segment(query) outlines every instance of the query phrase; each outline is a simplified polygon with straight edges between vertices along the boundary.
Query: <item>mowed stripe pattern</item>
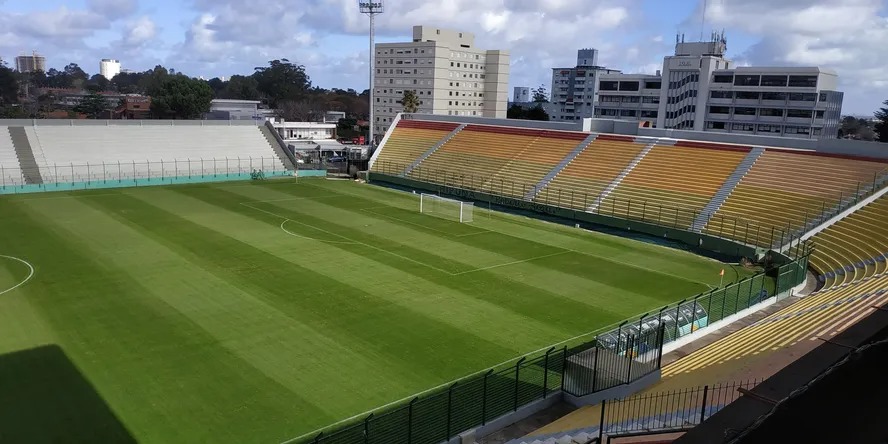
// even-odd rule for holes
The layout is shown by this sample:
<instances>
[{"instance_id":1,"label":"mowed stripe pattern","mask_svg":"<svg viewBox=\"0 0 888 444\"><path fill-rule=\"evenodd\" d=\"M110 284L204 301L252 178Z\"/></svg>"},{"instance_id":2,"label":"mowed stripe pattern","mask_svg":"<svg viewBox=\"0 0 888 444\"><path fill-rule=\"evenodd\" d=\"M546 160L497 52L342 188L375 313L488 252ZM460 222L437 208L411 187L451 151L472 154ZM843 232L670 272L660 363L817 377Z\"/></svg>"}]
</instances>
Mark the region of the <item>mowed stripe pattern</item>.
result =
<instances>
[{"instance_id":1,"label":"mowed stripe pattern","mask_svg":"<svg viewBox=\"0 0 888 444\"><path fill-rule=\"evenodd\" d=\"M0 297L0 356L44 345L56 344L134 438L141 442L278 442L534 350L705 290L707 284L717 283L722 264L673 249L476 209L475 224L459 224L417 213L417 196L349 182L300 180L245 185L225 184L7 197L0 199L0 232L15 234L1 238L0 253L28 260L38 271L31 282ZM44 419L22 417L17 427L51 436L102 427L77 418L77 401L41 406ZM26 271L19 262L1 261L0 289L13 286ZM58 427L39 427L47 417L60 417Z\"/></svg>"}]
</instances>

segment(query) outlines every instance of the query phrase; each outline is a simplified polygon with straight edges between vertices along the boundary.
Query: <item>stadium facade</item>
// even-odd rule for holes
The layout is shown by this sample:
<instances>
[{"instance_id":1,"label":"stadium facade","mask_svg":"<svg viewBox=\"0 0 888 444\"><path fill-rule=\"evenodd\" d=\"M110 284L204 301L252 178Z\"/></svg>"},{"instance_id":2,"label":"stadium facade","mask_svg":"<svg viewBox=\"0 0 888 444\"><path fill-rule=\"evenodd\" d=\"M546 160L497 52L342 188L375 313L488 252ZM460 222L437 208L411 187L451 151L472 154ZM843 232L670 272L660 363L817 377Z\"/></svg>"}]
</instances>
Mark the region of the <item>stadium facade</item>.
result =
<instances>
[{"instance_id":1,"label":"stadium facade","mask_svg":"<svg viewBox=\"0 0 888 444\"><path fill-rule=\"evenodd\" d=\"M415 90L420 103L418 113L505 118L508 103L509 53L503 50L487 50L475 47L474 34L426 26L414 26L412 42L386 43L376 44L374 119L374 131L381 135L387 130L397 114L404 109L400 102L405 90Z\"/></svg>"},{"instance_id":2,"label":"stadium facade","mask_svg":"<svg viewBox=\"0 0 888 444\"><path fill-rule=\"evenodd\" d=\"M552 119L560 121L580 120L589 117L645 121L658 128L817 139L837 137L844 93L837 91L838 77L835 72L819 67L739 67L725 57L726 41L722 34L713 34L709 41L684 42L682 38L677 38L674 55L664 57L663 68L654 75L630 74L598 66L596 49L582 49L578 51L578 65L574 68L554 68L552 79Z\"/></svg>"}]
</instances>

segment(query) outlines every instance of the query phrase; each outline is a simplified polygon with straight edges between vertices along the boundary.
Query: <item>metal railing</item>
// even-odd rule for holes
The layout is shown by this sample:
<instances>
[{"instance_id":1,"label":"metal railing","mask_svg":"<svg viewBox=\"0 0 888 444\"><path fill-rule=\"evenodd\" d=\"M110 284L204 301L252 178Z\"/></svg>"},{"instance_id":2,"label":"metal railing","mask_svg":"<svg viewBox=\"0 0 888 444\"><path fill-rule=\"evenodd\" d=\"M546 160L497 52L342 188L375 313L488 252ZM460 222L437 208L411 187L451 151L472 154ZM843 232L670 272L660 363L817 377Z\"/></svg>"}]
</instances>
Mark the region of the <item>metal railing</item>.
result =
<instances>
[{"instance_id":1,"label":"metal railing","mask_svg":"<svg viewBox=\"0 0 888 444\"><path fill-rule=\"evenodd\" d=\"M778 250L797 241L806 232L879 190L888 182L888 174L875 174L872 182L859 182L855 192L840 192L836 199L822 201L821 210L799 217L800 221L782 226L761 224L747 219L715 213L711 214L703 232L709 235L752 246ZM545 205L599 215L632 220L673 229L691 230L698 215L708 215L699 208L664 205L655 201L640 199L625 199L580 192L575 189L554 188L550 185L539 191L533 201ZM481 176L446 170L418 166L407 177L402 174L409 164L377 159L372 171L389 175L409 178L429 183L521 200L536 186L536 182L525 182L488 176Z\"/></svg>"},{"instance_id":2,"label":"metal railing","mask_svg":"<svg viewBox=\"0 0 888 444\"><path fill-rule=\"evenodd\" d=\"M154 181L177 178L181 179L219 177L235 175L247 175L254 171L263 171L266 175L287 173L280 159L273 157L225 157L227 158L176 159L172 160L111 162L54 164L23 170L16 166L12 168L0 164L0 189L11 187L21 187L28 185L26 177L42 177L42 186L48 189L69 187L73 185L99 183L107 185L118 183L129 185L139 181Z\"/></svg>"}]
</instances>

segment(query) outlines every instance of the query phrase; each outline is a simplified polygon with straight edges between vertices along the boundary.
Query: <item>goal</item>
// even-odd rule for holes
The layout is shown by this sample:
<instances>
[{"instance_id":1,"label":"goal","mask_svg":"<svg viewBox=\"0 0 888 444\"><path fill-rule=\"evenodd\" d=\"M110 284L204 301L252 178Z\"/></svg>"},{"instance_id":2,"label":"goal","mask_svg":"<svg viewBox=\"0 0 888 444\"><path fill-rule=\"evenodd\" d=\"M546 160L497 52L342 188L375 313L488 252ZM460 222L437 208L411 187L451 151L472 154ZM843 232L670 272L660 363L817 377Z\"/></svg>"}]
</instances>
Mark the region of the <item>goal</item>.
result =
<instances>
[{"instance_id":1,"label":"goal","mask_svg":"<svg viewBox=\"0 0 888 444\"><path fill-rule=\"evenodd\" d=\"M464 223L473 222L473 211L474 205L470 202L463 202L458 200L445 198L435 195L423 193L420 196L420 213L429 214L435 216Z\"/></svg>"}]
</instances>

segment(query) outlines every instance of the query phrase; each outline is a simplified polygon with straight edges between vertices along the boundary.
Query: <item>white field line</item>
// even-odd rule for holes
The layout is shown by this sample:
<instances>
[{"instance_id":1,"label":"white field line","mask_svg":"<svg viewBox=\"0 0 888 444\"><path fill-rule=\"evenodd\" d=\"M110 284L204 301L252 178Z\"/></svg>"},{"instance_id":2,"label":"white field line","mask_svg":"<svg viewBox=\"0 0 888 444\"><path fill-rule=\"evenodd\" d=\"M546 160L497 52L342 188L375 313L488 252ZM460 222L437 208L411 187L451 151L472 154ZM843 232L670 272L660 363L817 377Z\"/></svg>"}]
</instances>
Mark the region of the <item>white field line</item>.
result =
<instances>
[{"instance_id":1,"label":"white field line","mask_svg":"<svg viewBox=\"0 0 888 444\"><path fill-rule=\"evenodd\" d=\"M566 250L558 252L540 256L519 260L514 261L506 263L483 267L472 270L465 271L457 273L453 273L454 276L457 276L475 272L481 271L528 262L532 261L551 257L565 254L573 252Z\"/></svg>"},{"instance_id":2,"label":"white field line","mask_svg":"<svg viewBox=\"0 0 888 444\"><path fill-rule=\"evenodd\" d=\"M120 192L122 193L103 193L91 194L68 196L44 197L20 198L14 198L8 199L12 202L42 201L43 200L71 199L75 199L106 196L117 196L126 195L127 193ZM8 196L17 196L14 194L9 194Z\"/></svg>"},{"instance_id":3,"label":"white field line","mask_svg":"<svg viewBox=\"0 0 888 444\"><path fill-rule=\"evenodd\" d=\"M419 227L439 233L449 236L451 236L451 234L447 232L426 226L426 225L410 221L392 216L383 214L373 211L372 212L373 208L393 208L391 207L375 207L371 208L365 208L361 210L372 214L378 216L398 221Z\"/></svg>"},{"instance_id":4,"label":"white field line","mask_svg":"<svg viewBox=\"0 0 888 444\"><path fill-rule=\"evenodd\" d=\"M28 262L20 258L11 256L4 255L0 255L0 258L4 258L20 262L27 266L29 269L29 273L27 277L22 281L10 288L2 291L0 291L0 295L10 292L20 287L29 281L35 274L35 270L33 266Z\"/></svg>"},{"instance_id":5,"label":"white field line","mask_svg":"<svg viewBox=\"0 0 888 444\"><path fill-rule=\"evenodd\" d=\"M348 240L355 244L360 245L406 260L449 275L453 275L453 273L448 271L405 256L376 246L355 240L345 236L334 233L312 225L303 223L275 213L251 206L252 205L244 204L243 205L253 209L282 219L306 226L325 233Z\"/></svg>"},{"instance_id":6,"label":"white field line","mask_svg":"<svg viewBox=\"0 0 888 444\"><path fill-rule=\"evenodd\" d=\"M336 244L341 244L354 245L355 243L351 241L342 241L324 240L298 234L290 231L285 228L285 224L288 222L296 222L290 219L286 219L281 223L280 227L283 231L292 236L308 240L316 241L325 243Z\"/></svg>"},{"instance_id":7,"label":"white field line","mask_svg":"<svg viewBox=\"0 0 888 444\"><path fill-rule=\"evenodd\" d=\"M489 233L493 232L493 231L485 229L481 229L484 231L481 231L470 233L458 235L454 235L454 237L466 237Z\"/></svg>"}]
</instances>

